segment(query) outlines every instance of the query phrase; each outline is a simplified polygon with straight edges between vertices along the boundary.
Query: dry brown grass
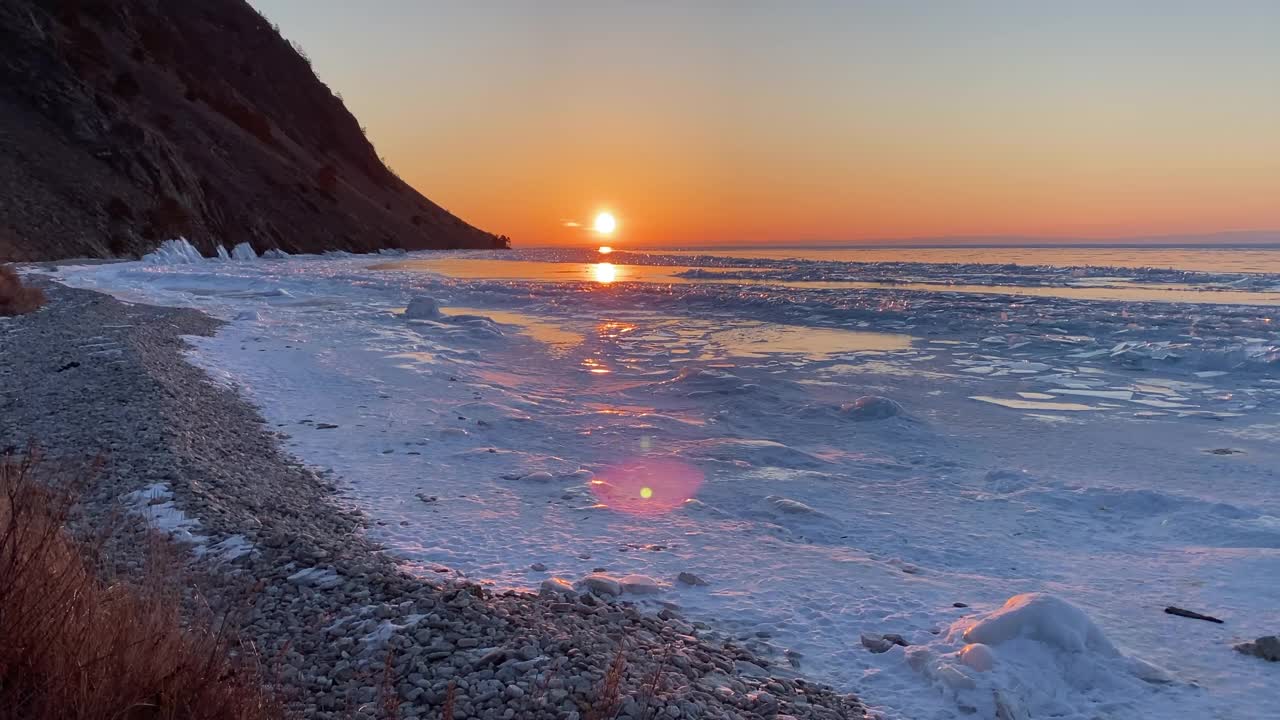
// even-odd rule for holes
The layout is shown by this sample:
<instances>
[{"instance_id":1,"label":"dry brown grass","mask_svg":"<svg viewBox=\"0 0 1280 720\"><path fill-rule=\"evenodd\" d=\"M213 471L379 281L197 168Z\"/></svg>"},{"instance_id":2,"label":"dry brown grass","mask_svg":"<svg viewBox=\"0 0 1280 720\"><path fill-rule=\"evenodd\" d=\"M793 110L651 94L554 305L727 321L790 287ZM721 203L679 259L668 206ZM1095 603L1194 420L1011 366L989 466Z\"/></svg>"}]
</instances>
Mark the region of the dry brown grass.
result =
<instances>
[{"instance_id":1,"label":"dry brown grass","mask_svg":"<svg viewBox=\"0 0 1280 720\"><path fill-rule=\"evenodd\" d=\"M0 265L0 316L14 316L34 311L45 304L46 300L45 294L41 289L28 287L23 284L16 271L6 265Z\"/></svg>"},{"instance_id":2,"label":"dry brown grass","mask_svg":"<svg viewBox=\"0 0 1280 720\"><path fill-rule=\"evenodd\" d=\"M171 570L154 564L142 582L103 579L97 568L100 544L77 542L64 528L86 474L78 473L62 477L41 467L31 449L24 457L0 456L0 717L30 720L262 720L285 717L285 710L265 693L248 653L232 660L236 648L228 635L207 622L184 621L181 584Z\"/></svg>"},{"instance_id":3,"label":"dry brown grass","mask_svg":"<svg viewBox=\"0 0 1280 720\"><path fill-rule=\"evenodd\" d=\"M455 682L451 680L448 684L445 697L440 716L442 720L454 720L454 709L456 690Z\"/></svg>"},{"instance_id":4,"label":"dry brown grass","mask_svg":"<svg viewBox=\"0 0 1280 720\"><path fill-rule=\"evenodd\" d=\"M661 697L663 686L664 674L668 668L673 648L668 647L660 662L645 679L644 683L637 697L641 707L641 720L650 720L655 717L661 705Z\"/></svg>"},{"instance_id":5,"label":"dry brown grass","mask_svg":"<svg viewBox=\"0 0 1280 720\"><path fill-rule=\"evenodd\" d=\"M378 708L381 718L392 720L400 717L400 711L401 703L396 684L397 677L394 664L394 651L388 651L384 663L382 678L379 687Z\"/></svg>"},{"instance_id":6,"label":"dry brown grass","mask_svg":"<svg viewBox=\"0 0 1280 720\"><path fill-rule=\"evenodd\" d=\"M624 648L619 648L612 660L607 670L595 699L585 716L585 720L612 720L618 715L623 702L621 691L627 665L625 652Z\"/></svg>"}]
</instances>

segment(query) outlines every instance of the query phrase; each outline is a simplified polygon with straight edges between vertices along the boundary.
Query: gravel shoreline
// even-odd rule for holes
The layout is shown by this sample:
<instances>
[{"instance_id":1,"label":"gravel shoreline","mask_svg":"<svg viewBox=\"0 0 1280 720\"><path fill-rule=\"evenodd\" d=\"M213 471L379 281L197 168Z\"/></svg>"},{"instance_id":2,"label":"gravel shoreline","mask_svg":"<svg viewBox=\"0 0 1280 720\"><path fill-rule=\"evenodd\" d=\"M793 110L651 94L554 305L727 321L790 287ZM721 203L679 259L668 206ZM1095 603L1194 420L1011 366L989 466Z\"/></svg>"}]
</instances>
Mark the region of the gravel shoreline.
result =
<instances>
[{"instance_id":1,"label":"gravel shoreline","mask_svg":"<svg viewBox=\"0 0 1280 720\"><path fill-rule=\"evenodd\" d=\"M364 537L362 516L340 506L335 484L290 457L255 408L185 360L183 335L212 335L221 323L197 311L120 303L109 296L48 283L49 305L41 311L0 323L0 448L37 440L50 462L84 462L103 452L107 461L84 504L90 522L131 501L143 508L175 508L199 523L178 528L205 540L189 561L201 595L213 610L240 618L241 637L253 644L297 715L320 718L380 718L379 697L385 678L400 698L400 718L438 718L450 684L455 688L453 718L591 718L610 666L621 667L620 706L605 718L862 718L866 713L857 698L805 680L742 647L722 641L714 629L682 619L674 609L648 616L609 595L545 587L542 593L499 593L450 579L412 577ZM118 564L136 568L143 544L135 534L118 545Z\"/></svg>"}]
</instances>

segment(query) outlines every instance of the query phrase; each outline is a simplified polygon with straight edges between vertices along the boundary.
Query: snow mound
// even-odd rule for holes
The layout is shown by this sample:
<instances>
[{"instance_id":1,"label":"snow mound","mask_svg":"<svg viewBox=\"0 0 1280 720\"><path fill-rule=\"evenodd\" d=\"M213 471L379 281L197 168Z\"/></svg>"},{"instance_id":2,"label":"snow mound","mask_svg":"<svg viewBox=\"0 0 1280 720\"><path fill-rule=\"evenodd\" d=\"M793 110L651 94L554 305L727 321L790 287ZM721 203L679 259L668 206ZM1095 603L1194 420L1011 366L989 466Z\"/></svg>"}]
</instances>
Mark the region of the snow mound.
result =
<instances>
[{"instance_id":1,"label":"snow mound","mask_svg":"<svg viewBox=\"0 0 1280 720\"><path fill-rule=\"evenodd\" d=\"M983 617L962 619L953 625L945 643L959 650L937 654L945 647L912 646L903 653L907 662L955 700L961 711L978 717L1020 720L1042 717L1092 717L1103 708L1099 704L1105 697L1114 711L1114 698L1128 698L1137 705L1154 685L1173 681L1163 669L1122 653L1083 610L1058 597L1041 593L1027 593L1011 597L1001 608Z\"/></svg>"},{"instance_id":2,"label":"snow mound","mask_svg":"<svg viewBox=\"0 0 1280 720\"><path fill-rule=\"evenodd\" d=\"M780 513L788 515L815 516L819 516L823 514L814 508L799 501L793 499L780 496L768 496L765 499L773 509Z\"/></svg>"},{"instance_id":3,"label":"snow mound","mask_svg":"<svg viewBox=\"0 0 1280 720\"><path fill-rule=\"evenodd\" d=\"M231 252L231 259L238 261L253 261L258 259L258 255L249 243L245 242L236 245Z\"/></svg>"},{"instance_id":4,"label":"snow mound","mask_svg":"<svg viewBox=\"0 0 1280 720\"><path fill-rule=\"evenodd\" d=\"M291 584L322 589L330 589L342 583L342 579L333 568L310 567L300 570L285 578Z\"/></svg>"},{"instance_id":5,"label":"snow mound","mask_svg":"<svg viewBox=\"0 0 1280 720\"><path fill-rule=\"evenodd\" d=\"M847 417L855 421L868 421L885 419L903 414L903 407L895 401L884 397L871 395L859 397L851 403L847 403L841 406L841 412Z\"/></svg>"},{"instance_id":6,"label":"snow mound","mask_svg":"<svg viewBox=\"0 0 1280 720\"><path fill-rule=\"evenodd\" d=\"M738 376L731 373L719 370L693 367L685 367L680 370L675 377L659 384L678 386L684 386L698 392L718 394L726 394L742 392L748 390L753 387Z\"/></svg>"},{"instance_id":7,"label":"snow mound","mask_svg":"<svg viewBox=\"0 0 1280 720\"><path fill-rule=\"evenodd\" d=\"M166 534L176 541L201 547L207 543L208 538L198 533L200 525L197 520L188 516L174 504L172 490L165 483L154 483L140 490L129 493L122 497L123 502L136 513L142 516L150 527Z\"/></svg>"},{"instance_id":8,"label":"snow mound","mask_svg":"<svg viewBox=\"0 0 1280 720\"><path fill-rule=\"evenodd\" d=\"M997 468L988 472L983 479L988 491L998 494L1008 494L1027 489L1035 483L1035 479L1024 469Z\"/></svg>"},{"instance_id":9,"label":"snow mound","mask_svg":"<svg viewBox=\"0 0 1280 720\"><path fill-rule=\"evenodd\" d=\"M201 254L187 239L181 237L163 242L157 249L141 258L143 263L163 265L194 264L206 260Z\"/></svg>"},{"instance_id":10,"label":"snow mound","mask_svg":"<svg viewBox=\"0 0 1280 720\"><path fill-rule=\"evenodd\" d=\"M1031 639L1060 651L1101 653L1110 656L1118 655L1118 651L1106 638L1101 631L1082 610L1057 597L1039 593L1028 593L1012 597L998 610L963 631L963 639L967 642L995 646L1020 638Z\"/></svg>"},{"instance_id":11,"label":"snow mound","mask_svg":"<svg viewBox=\"0 0 1280 720\"><path fill-rule=\"evenodd\" d=\"M515 422L527 422L534 419L531 415L511 405L500 403L481 401L475 401L454 406L452 410L454 415L463 416L470 421L482 420L488 423L495 423L504 421Z\"/></svg>"},{"instance_id":12,"label":"snow mound","mask_svg":"<svg viewBox=\"0 0 1280 720\"><path fill-rule=\"evenodd\" d=\"M820 467L826 464L821 458L772 440L760 439L718 438L701 441L691 446L687 452L691 457L758 467L806 468Z\"/></svg>"},{"instance_id":13,"label":"snow mound","mask_svg":"<svg viewBox=\"0 0 1280 720\"><path fill-rule=\"evenodd\" d=\"M408 319L418 319L435 320L439 319L441 315L437 301L433 298L425 296L417 296L411 300L404 313L404 317Z\"/></svg>"},{"instance_id":14,"label":"snow mound","mask_svg":"<svg viewBox=\"0 0 1280 720\"><path fill-rule=\"evenodd\" d=\"M461 314L455 315L441 316L440 321L447 323L451 326L448 331L450 336L455 338L462 336L475 340L491 340L504 337L504 333L498 324L488 317L479 315Z\"/></svg>"}]
</instances>

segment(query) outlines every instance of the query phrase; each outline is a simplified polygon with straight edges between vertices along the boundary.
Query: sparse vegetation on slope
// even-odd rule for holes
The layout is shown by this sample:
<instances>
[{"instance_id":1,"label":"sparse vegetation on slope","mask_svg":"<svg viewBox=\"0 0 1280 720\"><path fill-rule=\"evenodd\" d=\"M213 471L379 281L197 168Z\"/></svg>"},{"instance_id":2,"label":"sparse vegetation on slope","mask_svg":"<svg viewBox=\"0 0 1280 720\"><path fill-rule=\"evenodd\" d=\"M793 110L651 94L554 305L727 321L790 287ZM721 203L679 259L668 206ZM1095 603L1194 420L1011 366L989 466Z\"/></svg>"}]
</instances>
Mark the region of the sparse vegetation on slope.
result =
<instances>
[{"instance_id":1,"label":"sparse vegetation on slope","mask_svg":"<svg viewBox=\"0 0 1280 720\"><path fill-rule=\"evenodd\" d=\"M20 458L9 453L0 459L0 639L0 717L33 720L264 720L283 717L284 711L262 689L247 654L232 660L233 641L210 624L183 621L181 585L164 563L154 563L142 582L101 577L97 546L72 539L64 527L87 475L47 472L30 451Z\"/></svg>"},{"instance_id":2,"label":"sparse vegetation on slope","mask_svg":"<svg viewBox=\"0 0 1280 720\"><path fill-rule=\"evenodd\" d=\"M428 200L390 171L339 96L317 78L308 60L244 0L169 2L162 0L8 0L0 4L0 143L0 261L25 261L73 257L136 256L181 233L210 256L217 246L250 242L258 252L274 248L295 251L502 247L504 240L470 225Z\"/></svg>"},{"instance_id":3,"label":"sparse vegetation on slope","mask_svg":"<svg viewBox=\"0 0 1280 720\"><path fill-rule=\"evenodd\" d=\"M24 285L19 275L11 267L0 265L0 316L14 316L34 311L45 303L45 296L42 290Z\"/></svg>"}]
</instances>

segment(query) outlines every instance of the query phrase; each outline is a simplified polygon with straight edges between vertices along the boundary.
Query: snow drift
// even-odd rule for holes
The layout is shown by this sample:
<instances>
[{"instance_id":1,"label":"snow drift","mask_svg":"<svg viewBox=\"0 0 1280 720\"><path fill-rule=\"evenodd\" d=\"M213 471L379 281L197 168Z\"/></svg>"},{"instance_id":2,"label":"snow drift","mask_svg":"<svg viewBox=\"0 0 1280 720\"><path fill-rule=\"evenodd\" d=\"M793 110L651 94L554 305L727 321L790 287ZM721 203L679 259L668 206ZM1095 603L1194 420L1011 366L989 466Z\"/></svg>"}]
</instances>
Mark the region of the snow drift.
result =
<instances>
[{"instance_id":1,"label":"snow drift","mask_svg":"<svg viewBox=\"0 0 1280 720\"><path fill-rule=\"evenodd\" d=\"M955 700L963 713L977 713L979 717L1018 720L1043 717L1094 717L1102 698L1135 697L1145 684L1173 682L1164 670L1121 652L1083 610L1060 598L1042 593L1025 593L1010 598L1001 608L983 617L963 619L952 625L945 644L959 649L940 653L932 646L913 646L903 651L908 663Z\"/></svg>"}]
</instances>

